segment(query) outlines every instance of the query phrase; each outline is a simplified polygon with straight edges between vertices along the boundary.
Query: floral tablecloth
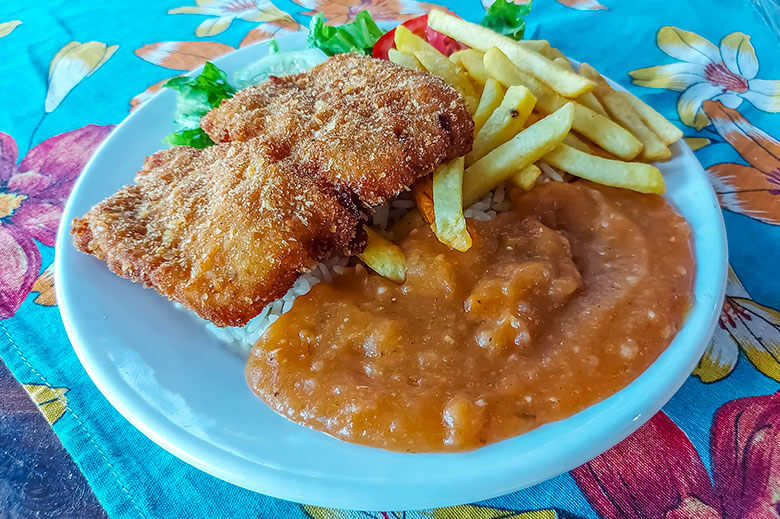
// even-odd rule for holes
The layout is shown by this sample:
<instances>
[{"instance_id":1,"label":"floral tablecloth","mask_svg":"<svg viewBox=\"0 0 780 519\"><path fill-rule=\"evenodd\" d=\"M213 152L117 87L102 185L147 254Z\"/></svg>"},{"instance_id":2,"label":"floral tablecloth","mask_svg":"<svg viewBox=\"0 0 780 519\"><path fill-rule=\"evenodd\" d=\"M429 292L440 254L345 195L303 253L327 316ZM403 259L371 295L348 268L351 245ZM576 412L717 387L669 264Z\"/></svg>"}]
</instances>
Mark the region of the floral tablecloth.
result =
<instances>
[{"instance_id":1,"label":"floral tablecloth","mask_svg":"<svg viewBox=\"0 0 780 519\"><path fill-rule=\"evenodd\" d=\"M0 127L0 356L29 394L75 460L110 517L412 517L633 518L780 518L780 391L780 277L780 141L780 41L748 0L535 0L525 36L546 39L577 60L588 61L663 112L681 128L708 173L722 205L730 243L731 269L724 308L712 343L685 385L666 407L628 439L578 469L523 491L472 505L412 512L349 512L309 507L253 493L208 476L163 451L131 426L104 399L82 369L65 335L53 290L53 245L64 201L88 157L128 112L151 96L165 80L237 48L300 29L319 11L332 23L345 23L367 8L378 21L404 20L430 9L430 4L408 0L165 0L150 2L73 2L51 1L0 4L0 53L2 57ZM9 477L14 450L24 448L0 427L0 479ZM476 0L445 3L466 19L478 21L486 8Z\"/></svg>"}]
</instances>

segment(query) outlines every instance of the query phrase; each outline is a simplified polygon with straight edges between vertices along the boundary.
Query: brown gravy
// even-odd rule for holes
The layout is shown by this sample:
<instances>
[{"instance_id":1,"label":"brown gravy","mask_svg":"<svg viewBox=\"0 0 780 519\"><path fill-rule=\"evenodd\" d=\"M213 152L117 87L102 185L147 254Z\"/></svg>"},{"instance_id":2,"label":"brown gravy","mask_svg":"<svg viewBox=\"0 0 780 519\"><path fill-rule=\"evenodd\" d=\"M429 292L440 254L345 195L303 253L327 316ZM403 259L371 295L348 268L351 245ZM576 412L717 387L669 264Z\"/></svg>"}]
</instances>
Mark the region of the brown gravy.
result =
<instances>
[{"instance_id":1,"label":"brown gravy","mask_svg":"<svg viewBox=\"0 0 780 519\"><path fill-rule=\"evenodd\" d=\"M656 359L680 328L691 301L695 271L688 224L659 196L638 194L579 181L570 184L550 182L527 193L514 192L512 209L486 222L468 220L474 246L464 254L441 245L426 226L416 229L400 244L407 257L407 281L399 286L356 265L331 283L319 283L274 323L253 348L245 373L250 387L273 409L294 421L348 441L400 451L446 451L470 449L522 433L545 423L564 418L614 393L632 381Z\"/></svg>"}]
</instances>

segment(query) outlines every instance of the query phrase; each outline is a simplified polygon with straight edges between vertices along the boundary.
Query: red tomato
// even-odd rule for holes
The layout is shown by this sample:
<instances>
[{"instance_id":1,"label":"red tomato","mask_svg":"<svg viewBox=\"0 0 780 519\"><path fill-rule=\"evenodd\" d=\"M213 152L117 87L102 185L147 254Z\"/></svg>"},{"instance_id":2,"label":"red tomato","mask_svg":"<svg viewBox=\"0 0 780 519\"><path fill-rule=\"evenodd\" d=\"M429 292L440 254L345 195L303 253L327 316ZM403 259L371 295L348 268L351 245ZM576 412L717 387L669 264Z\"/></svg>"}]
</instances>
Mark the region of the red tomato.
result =
<instances>
[{"instance_id":1,"label":"red tomato","mask_svg":"<svg viewBox=\"0 0 780 519\"><path fill-rule=\"evenodd\" d=\"M427 26L427 14L405 21L402 25L415 34L426 40L438 50L447 56L458 50L466 47L453 39L443 34L433 30ZM394 28L381 37L376 43L373 49L373 56L377 58L388 59L388 50L395 48L394 41Z\"/></svg>"}]
</instances>

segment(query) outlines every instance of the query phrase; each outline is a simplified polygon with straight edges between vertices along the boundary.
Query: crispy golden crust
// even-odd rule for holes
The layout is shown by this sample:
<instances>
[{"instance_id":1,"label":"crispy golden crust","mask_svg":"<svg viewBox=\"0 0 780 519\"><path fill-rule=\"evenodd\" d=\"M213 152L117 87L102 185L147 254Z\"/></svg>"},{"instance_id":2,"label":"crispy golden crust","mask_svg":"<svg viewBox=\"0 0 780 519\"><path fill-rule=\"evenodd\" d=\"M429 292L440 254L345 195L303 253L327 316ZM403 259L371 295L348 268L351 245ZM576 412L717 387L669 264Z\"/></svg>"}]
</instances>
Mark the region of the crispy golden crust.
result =
<instances>
[{"instance_id":1,"label":"crispy golden crust","mask_svg":"<svg viewBox=\"0 0 780 519\"><path fill-rule=\"evenodd\" d=\"M303 73L269 80L256 86L246 88L203 117L201 125L215 142L246 141L260 136L268 140L277 158L290 158L315 172L325 181L352 192L367 206L375 206L397 195L417 179L430 173L441 163L470 151L473 137L473 122L461 97L438 77L399 66L391 62L352 54L340 54Z\"/></svg>"},{"instance_id":2,"label":"crispy golden crust","mask_svg":"<svg viewBox=\"0 0 780 519\"><path fill-rule=\"evenodd\" d=\"M94 206L83 218L75 220L72 231L77 248L106 261L110 270L119 275L154 288L162 294L220 326L240 326L258 314L266 304L283 295L302 272L334 251L350 254L362 248L365 240L359 212L346 201L340 201L329 187L321 185L298 165L289 161L275 161L263 141L256 139L249 143L227 143L200 150L178 146L150 156L136 178L136 184L124 187L114 195Z\"/></svg>"}]
</instances>

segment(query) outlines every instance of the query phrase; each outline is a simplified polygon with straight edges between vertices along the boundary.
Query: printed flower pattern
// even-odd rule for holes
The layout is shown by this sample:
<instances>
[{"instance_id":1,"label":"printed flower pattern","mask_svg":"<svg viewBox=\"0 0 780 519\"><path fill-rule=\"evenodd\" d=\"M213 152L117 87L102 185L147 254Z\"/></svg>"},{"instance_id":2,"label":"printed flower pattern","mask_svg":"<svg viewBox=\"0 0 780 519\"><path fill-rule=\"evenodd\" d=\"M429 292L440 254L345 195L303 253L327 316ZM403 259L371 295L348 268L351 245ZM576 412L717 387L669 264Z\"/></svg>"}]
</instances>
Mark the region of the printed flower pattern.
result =
<instances>
[{"instance_id":1,"label":"printed flower pattern","mask_svg":"<svg viewBox=\"0 0 780 519\"><path fill-rule=\"evenodd\" d=\"M48 78L48 89L45 104L45 112L49 113L56 109L68 93L85 78L92 74L106 62L114 53L118 49L118 45L106 46L105 43L94 41L83 43L72 41L60 49L53 58L50 64Z\"/></svg>"},{"instance_id":2,"label":"printed flower pattern","mask_svg":"<svg viewBox=\"0 0 780 519\"><path fill-rule=\"evenodd\" d=\"M713 476L711 480L703 461L688 437L665 413L659 412L631 436L613 448L570 473L596 512L605 519L738 519L777 518L780 495L777 491L780 480L780 392L773 395L741 398L723 404L713 416L710 441L710 454Z\"/></svg>"},{"instance_id":3,"label":"printed flower pattern","mask_svg":"<svg viewBox=\"0 0 780 519\"><path fill-rule=\"evenodd\" d=\"M0 38L7 36L13 32L15 28L23 22L20 19L11 21L0 23Z\"/></svg>"},{"instance_id":4,"label":"printed flower pattern","mask_svg":"<svg viewBox=\"0 0 780 519\"><path fill-rule=\"evenodd\" d=\"M151 63L170 69L187 71L195 68L226 53L236 50L236 48L219 42L203 41L165 41L145 45L134 52L137 56ZM242 47L301 30L302 26L288 16L266 23L261 23L249 30L238 46ZM167 78L150 86L143 92L133 97L130 102L131 112L159 91L170 78Z\"/></svg>"},{"instance_id":5,"label":"printed flower pattern","mask_svg":"<svg viewBox=\"0 0 780 519\"><path fill-rule=\"evenodd\" d=\"M603 10L609 8L594 0L556 0L561 4L574 9L581 10Z\"/></svg>"},{"instance_id":6,"label":"printed flower pattern","mask_svg":"<svg viewBox=\"0 0 780 519\"><path fill-rule=\"evenodd\" d=\"M55 306L57 303L54 289L53 264L51 264L41 274L32 285L31 292L37 292L38 296L34 299L33 303L43 306Z\"/></svg>"},{"instance_id":7,"label":"printed flower pattern","mask_svg":"<svg viewBox=\"0 0 780 519\"><path fill-rule=\"evenodd\" d=\"M579 10L604 10L609 8L594 0L555 0L559 3L567 7ZM485 9L487 9L493 4L495 0L482 0L482 4ZM531 0L512 0L514 3L519 4L531 3Z\"/></svg>"},{"instance_id":8,"label":"printed flower pattern","mask_svg":"<svg viewBox=\"0 0 780 519\"><path fill-rule=\"evenodd\" d=\"M746 99L761 111L780 112L780 81L757 79L759 64L749 36L739 32L730 33L721 40L719 48L699 35L673 26L664 26L657 32L657 45L666 54L681 61L676 63L639 69L629 72L636 85L682 92L678 99L677 107L682 123L699 130L710 123L702 108L703 101L710 99L717 100L727 107L735 109Z\"/></svg>"},{"instance_id":9,"label":"printed flower pattern","mask_svg":"<svg viewBox=\"0 0 780 519\"><path fill-rule=\"evenodd\" d=\"M323 13L329 25L338 25L352 21L359 12L365 10L370 12L375 21L404 21L428 12L431 8L438 7L432 4L407 0L293 0L309 10L301 14L313 16L319 12Z\"/></svg>"},{"instance_id":10,"label":"printed flower pattern","mask_svg":"<svg viewBox=\"0 0 780 519\"><path fill-rule=\"evenodd\" d=\"M197 14L209 16L207 20L203 21L196 29L195 34L200 37L217 35L227 29L236 18L254 22L271 22L281 20L292 21L292 17L287 13L279 9L268 0L196 0L196 6L186 6L170 10L168 14Z\"/></svg>"},{"instance_id":11,"label":"printed flower pattern","mask_svg":"<svg viewBox=\"0 0 780 519\"><path fill-rule=\"evenodd\" d=\"M704 147L709 145L712 141L708 138L698 137L684 137L683 139L688 146L689 146L692 151L696 151Z\"/></svg>"},{"instance_id":12,"label":"printed flower pattern","mask_svg":"<svg viewBox=\"0 0 780 519\"><path fill-rule=\"evenodd\" d=\"M167 41L145 45L134 52L137 56L151 63L170 69L186 71L196 68L205 62L237 49L224 43L201 41Z\"/></svg>"},{"instance_id":13,"label":"printed flower pattern","mask_svg":"<svg viewBox=\"0 0 780 519\"><path fill-rule=\"evenodd\" d=\"M64 413L67 408L67 398L66 394L70 389L63 387L52 387L42 384L23 384L24 388L28 393L48 422L53 425Z\"/></svg>"},{"instance_id":14,"label":"printed flower pattern","mask_svg":"<svg viewBox=\"0 0 780 519\"><path fill-rule=\"evenodd\" d=\"M710 448L714 486L719 495L723 517L730 519L777 518L780 514L780 438L780 392L773 395L740 398L726 403L716 411L713 421Z\"/></svg>"},{"instance_id":15,"label":"printed flower pattern","mask_svg":"<svg viewBox=\"0 0 780 519\"><path fill-rule=\"evenodd\" d=\"M18 149L15 140L7 134L0 132L0 319L13 316L39 276L42 258L36 242L53 247L64 202L86 162L98 145L111 130L112 126L89 125L82 128L58 135L43 142L28 152L27 156L17 165Z\"/></svg>"},{"instance_id":16,"label":"printed flower pattern","mask_svg":"<svg viewBox=\"0 0 780 519\"><path fill-rule=\"evenodd\" d=\"M729 163L721 163L710 166L707 170L721 204L724 208L759 220L772 225L780 225L780 142L752 124L737 111L726 107L721 102L703 101L703 110L717 131L740 155L749 164Z\"/></svg>"},{"instance_id":17,"label":"printed flower pattern","mask_svg":"<svg viewBox=\"0 0 780 519\"><path fill-rule=\"evenodd\" d=\"M248 32L240 42L239 47L244 47L262 41L268 40L275 37L279 37L296 32L304 27L291 19L281 19L273 22L259 24Z\"/></svg>"},{"instance_id":18,"label":"printed flower pattern","mask_svg":"<svg viewBox=\"0 0 780 519\"><path fill-rule=\"evenodd\" d=\"M739 280L734 271L730 269L727 283L726 296L719 320L711 342L693 373L704 382L713 382L728 376L735 368L739 358L740 348L755 367L765 375L780 381L780 312L753 301Z\"/></svg>"},{"instance_id":19,"label":"printed flower pattern","mask_svg":"<svg viewBox=\"0 0 780 519\"><path fill-rule=\"evenodd\" d=\"M596 511L606 519L642 518L675 519L691 518L712 519L718 517L719 504L705 467L693 445L683 431L678 428L666 414L659 412L632 435L611 449L571 472L580 489Z\"/></svg>"}]
</instances>

